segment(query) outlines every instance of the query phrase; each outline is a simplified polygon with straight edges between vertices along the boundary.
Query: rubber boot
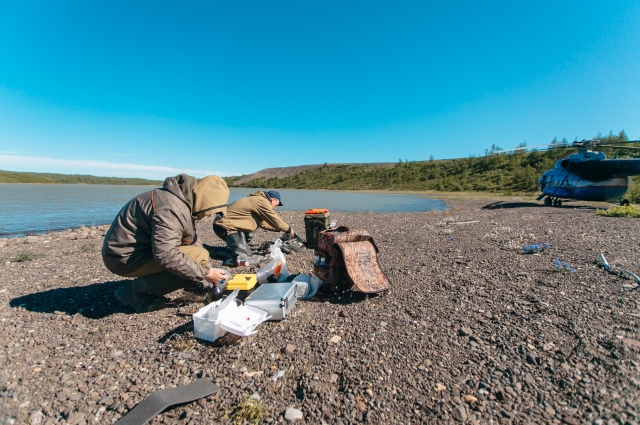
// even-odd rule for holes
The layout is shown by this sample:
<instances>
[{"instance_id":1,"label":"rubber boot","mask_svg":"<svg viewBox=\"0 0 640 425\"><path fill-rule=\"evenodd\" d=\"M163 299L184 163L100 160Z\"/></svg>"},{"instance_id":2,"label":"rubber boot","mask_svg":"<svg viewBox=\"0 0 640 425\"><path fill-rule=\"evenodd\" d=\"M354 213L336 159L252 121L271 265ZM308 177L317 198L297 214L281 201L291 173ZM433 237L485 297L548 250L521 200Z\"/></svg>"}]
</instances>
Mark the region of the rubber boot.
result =
<instances>
[{"instance_id":1,"label":"rubber boot","mask_svg":"<svg viewBox=\"0 0 640 425\"><path fill-rule=\"evenodd\" d=\"M137 313L141 313L155 311L166 307L166 300L163 296L169 293L185 287L193 286L194 282L182 279L166 271L135 279L127 282L116 291L116 297L124 304L134 309Z\"/></svg>"},{"instance_id":2,"label":"rubber boot","mask_svg":"<svg viewBox=\"0 0 640 425\"><path fill-rule=\"evenodd\" d=\"M237 256L241 254L244 254L248 256L252 256L253 254L246 241L244 232L236 232L228 234L226 241L228 248Z\"/></svg>"},{"instance_id":3,"label":"rubber boot","mask_svg":"<svg viewBox=\"0 0 640 425\"><path fill-rule=\"evenodd\" d=\"M121 303L134 309L138 313L142 313L154 311L164 308L166 305L166 300L162 297L158 297L151 294L147 277L141 277L124 283L121 287L117 289L115 293L116 297Z\"/></svg>"},{"instance_id":4,"label":"rubber boot","mask_svg":"<svg viewBox=\"0 0 640 425\"><path fill-rule=\"evenodd\" d=\"M211 259L222 260L235 259L236 255L227 247L218 247L210 246L206 245L205 248L209 253Z\"/></svg>"}]
</instances>

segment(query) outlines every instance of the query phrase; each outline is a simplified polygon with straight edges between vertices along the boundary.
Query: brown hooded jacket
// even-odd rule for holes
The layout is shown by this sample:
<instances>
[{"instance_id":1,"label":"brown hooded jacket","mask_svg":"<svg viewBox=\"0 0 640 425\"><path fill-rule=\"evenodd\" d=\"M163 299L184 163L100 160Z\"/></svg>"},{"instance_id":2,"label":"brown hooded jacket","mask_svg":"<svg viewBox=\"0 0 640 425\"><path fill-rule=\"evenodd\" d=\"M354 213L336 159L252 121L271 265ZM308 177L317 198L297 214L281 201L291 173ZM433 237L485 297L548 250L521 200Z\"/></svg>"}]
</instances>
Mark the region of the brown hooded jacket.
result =
<instances>
[{"instance_id":1,"label":"brown hooded jacket","mask_svg":"<svg viewBox=\"0 0 640 425\"><path fill-rule=\"evenodd\" d=\"M240 231L247 233L255 230L259 227L271 231L289 231L290 227L280 218L267 198L263 191L258 191L234 202L229 206L226 213L223 218L216 220L214 224L224 229L229 233Z\"/></svg>"},{"instance_id":2,"label":"brown hooded jacket","mask_svg":"<svg viewBox=\"0 0 640 425\"><path fill-rule=\"evenodd\" d=\"M203 280L209 269L201 265L179 251L180 246L203 246L196 236L195 219L203 216L226 211L229 194L229 190L223 179L217 176L209 176L199 180L184 174L166 179L162 188L141 194L129 201L118 214L105 237L102 249L103 260L108 269L117 275L126 275L134 272L153 260L167 271L181 278L193 281Z\"/></svg>"}]
</instances>

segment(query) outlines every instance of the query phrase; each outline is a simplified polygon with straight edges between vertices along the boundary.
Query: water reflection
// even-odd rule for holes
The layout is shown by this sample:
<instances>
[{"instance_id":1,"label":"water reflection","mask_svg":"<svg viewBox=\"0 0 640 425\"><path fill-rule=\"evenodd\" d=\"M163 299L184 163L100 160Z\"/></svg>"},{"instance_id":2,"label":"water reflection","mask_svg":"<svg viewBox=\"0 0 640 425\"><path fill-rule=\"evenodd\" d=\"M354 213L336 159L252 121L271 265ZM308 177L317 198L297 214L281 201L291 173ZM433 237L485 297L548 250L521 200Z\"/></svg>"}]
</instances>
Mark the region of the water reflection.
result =
<instances>
[{"instance_id":1,"label":"water reflection","mask_svg":"<svg viewBox=\"0 0 640 425\"><path fill-rule=\"evenodd\" d=\"M83 225L87 226L111 223L113 219L125 203L138 194L151 190L152 186L76 185L14 184L0 184L0 237L14 236L66 229ZM409 212L447 209L444 202L415 195L281 189L283 205L278 211L302 211L312 208L325 208L331 211L384 213L389 212ZM258 190L254 189L231 188L230 202Z\"/></svg>"}]
</instances>

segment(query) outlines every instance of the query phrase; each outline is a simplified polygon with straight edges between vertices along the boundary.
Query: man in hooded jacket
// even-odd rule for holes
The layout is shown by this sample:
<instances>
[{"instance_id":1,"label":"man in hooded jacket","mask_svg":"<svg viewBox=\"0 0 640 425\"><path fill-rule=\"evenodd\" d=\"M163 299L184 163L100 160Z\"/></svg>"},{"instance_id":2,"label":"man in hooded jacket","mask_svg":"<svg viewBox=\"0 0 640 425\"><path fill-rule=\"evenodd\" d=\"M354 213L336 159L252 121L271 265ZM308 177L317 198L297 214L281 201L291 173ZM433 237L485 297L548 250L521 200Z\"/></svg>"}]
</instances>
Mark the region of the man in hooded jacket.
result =
<instances>
[{"instance_id":1,"label":"man in hooded jacket","mask_svg":"<svg viewBox=\"0 0 640 425\"><path fill-rule=\"evenodd\" d=\"M215 284L226 278L226 271L210 267L208 250L204 249L196 234L195 221L219 212L225 213L230 192L224 180L217 176L210 176L199 179L183 174L166 179L162 188L141 194L129 201L118 214L105 237L102 249L102 257L107 269L120 276L137 278L127 282L116 291L116 296L122 303L135 309L138 313L159 310L167 304L164 295L182 288L196 289Z\"/></svg>"},{"instance_id":2,"label":"man in hooded jacket","mask_svg":"<svg viewBox=\"0 0 640 425\"><path fill-rule=\"evenodd\" d=\"M291 226L284 222L275 211L276 206L282 206L280 194L276 191L257 191L232 203L228 208L226 214L221 214L214 220L213 229L216 235L227 243L227 247L232 251L235 256L242 254L253 255L248 245L253 232L259 227L271 231L287 232L293 238L295 234Z\"/></svg>"}]
</instances>

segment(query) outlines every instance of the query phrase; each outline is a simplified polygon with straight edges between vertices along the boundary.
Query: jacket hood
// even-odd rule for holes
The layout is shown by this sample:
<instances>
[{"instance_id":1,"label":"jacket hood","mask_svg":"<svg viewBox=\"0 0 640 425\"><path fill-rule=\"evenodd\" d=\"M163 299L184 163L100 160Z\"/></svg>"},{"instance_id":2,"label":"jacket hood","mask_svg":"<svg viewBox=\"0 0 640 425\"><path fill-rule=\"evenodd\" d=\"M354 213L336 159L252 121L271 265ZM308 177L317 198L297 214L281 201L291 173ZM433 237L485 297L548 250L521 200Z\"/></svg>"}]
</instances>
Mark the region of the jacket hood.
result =
<instances>
[{"instance_id":1,"label":"jacket hood","mask_svg":"<svg viewBox=\"0 0 640 425\"><path fill-rule=\"evenodd\" d=\"M265 197L265 199L267 198L263 191L257 191L257 192L247 195L248 197L257 196L261 196Z\"/></svg>"},{"instance_id":2,"label":"jacket hood","mask_svg":"<svg viewBox=\"0 0 640 425\"><path fill-rule=\"evenodd\" d=\"M190 211L193 211L193 187L197 181L195 178L185 174L181 174L175 177L170 177L166 178L162 188L171 193L183 201L189 207Z\"/></svg>"},{"instance_id":3,"label":"jacket hood","mask_svg":"<svg viewBox=\"0 0 640 425\"><path fill-rule=\"evenodd\" d=\"M230 192L225 181L220 176L211 175L198 180L193 187L193 204L192 215L201 218L205 216L209 216L219 212L225 214L227 210L227 205Z\"/></svg>"}]
</instances>

